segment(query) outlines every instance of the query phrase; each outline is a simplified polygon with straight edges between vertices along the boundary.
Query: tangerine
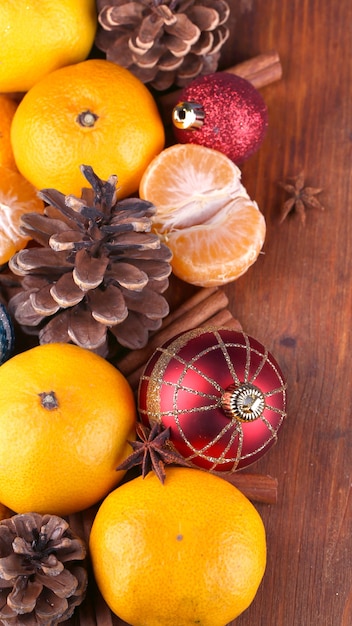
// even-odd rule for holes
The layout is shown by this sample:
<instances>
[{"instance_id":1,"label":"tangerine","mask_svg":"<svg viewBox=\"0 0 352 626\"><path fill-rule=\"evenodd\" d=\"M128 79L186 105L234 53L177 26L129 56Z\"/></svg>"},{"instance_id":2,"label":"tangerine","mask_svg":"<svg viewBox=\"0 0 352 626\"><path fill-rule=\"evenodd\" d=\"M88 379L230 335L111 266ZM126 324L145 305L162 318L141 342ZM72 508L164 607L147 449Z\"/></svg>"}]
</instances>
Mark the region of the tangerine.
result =
<instances>
[{"instance_id":1,"label":"tangerine","mask_svg":"<svg viewBox=\"0 0 352 626\"><path fill-rule=\"evenodd\" d=\"M0 92L23 92L27 91L46 74L60 67L81 61L87 57L93 44L97 25L96 4L94 0L87 0L80 2L69 0L18 0L0 3L0 36L1 40L0 57Z\"/></svg>"},{"instance_id":2,"label":"tangerine","mask_svg":"<svg viewBox=\"0 0 352 626\"><path fill-rule=\"evenodd\" d=\"M6 263L12 256L16 252L24 248L30 239L30 237L23 235L20 229L20 220L22 215L27 212L33 212L42 213L44 210L44 203L37 195L37 191L19 172L0 166L0 264Z\"/></svg>"},{"instance_id":3,"label":"tangerine","mask_svg":"<svg viewBox=\"0 0 352 626\"><path fill-rule=\"evenodd\" d=\"M241 181L241 171L228 157L217 150L194 144L177 144L165 149L153 159L143 174L139 189L140 196L155 205L156 209L153 228L171 249L173 258L171 262L174 274L183 280L198 286L207 287L223 285L240 277L257 259L264 242L266 230L265 220L256 203L251 200Z\"/></svg>"},{"instance_id":4,"label":"tangerine","mask_svg":"<svg viewBox=\"0 0 352 626\"><path fill-rule=\"evenodd\" d=\"M17 167L37 189L54 188L65 194L72 194L80 197L81 188L88 186L80 168L82 164L89 164L101 179L106 180L112 173L118 176L118 198L125 197L137 191L142 174L149 163L163 149L165 136L163 124L154 99L145 85L128 70L104 59L92 59L53 71L35 85L24 97L18 107L11 127L11 140Z\"/></svg>"},{"instance_id":5,"label":"tangerine","mask_svg":"<svg viewBox=\"0 0 352 626\"><path fill-rule=\"evenodd\" d=\"M55 343L37 346L14 356L0 367L0 502L17 513L32 511L55 514L61 516L85 509L104 497L122 478L125 472L115 469L132 451L126 440L134 439L136 411L133 394L127 381L120 372L103 358L90 351L71 344Z\"/></svg>"},{"instance_id":6,"label":"tangerine","mask_svg":"<svg viewBox=\"0 0 352 626\"><path fill-rule=\"evenodd\" d=\"M93 524L90 537L90 550L95 578L102 594L112 611L132 626L159 626L200 624L204 626L224 626L245 610L253 600L263 576L266 563L266 544L264 524L257 510L239 490L223 479L201 470L168 466L166 470L166 479L163 485L152 471L144 478L138 477L118 487L101 504Z\"/></svg>"}]
</instances>

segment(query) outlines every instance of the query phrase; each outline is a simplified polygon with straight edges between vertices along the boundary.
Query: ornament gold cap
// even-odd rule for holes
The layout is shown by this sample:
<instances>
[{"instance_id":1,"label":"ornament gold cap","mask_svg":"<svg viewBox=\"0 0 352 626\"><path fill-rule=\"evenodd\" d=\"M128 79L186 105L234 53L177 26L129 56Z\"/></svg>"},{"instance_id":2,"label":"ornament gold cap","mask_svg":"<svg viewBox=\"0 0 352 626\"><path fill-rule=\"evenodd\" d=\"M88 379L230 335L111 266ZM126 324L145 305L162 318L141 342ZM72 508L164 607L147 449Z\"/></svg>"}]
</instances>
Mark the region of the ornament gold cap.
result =
<instances>
[{"instance_id":1,"label":"ornament gold cap","mask_svg":"<svg viewBox=\"0 0 352 626\"><path fill-rule=\"evenodd\" d=\"M249 383L244 383L239 385L234 384L229 386L224 392L221 399L221 404L225 413L229 418L239 420L243 422L252 422L261 416L265 408L265 397L261 390L257 387Z\"/></svg>"},{"instance_id":2,"label":"ornament gold cap","mask_svg":"<svg viewBox=\"0 0 352 626\"><path fill-rule=\"evenodd\" d=\"M189 101L184 101L179 103L173 108L172 115L172 122L176 128L184 130L195 130L199 129L203 126L205 115L204 109L200 103Z\"/></svg>"}]
</instances>

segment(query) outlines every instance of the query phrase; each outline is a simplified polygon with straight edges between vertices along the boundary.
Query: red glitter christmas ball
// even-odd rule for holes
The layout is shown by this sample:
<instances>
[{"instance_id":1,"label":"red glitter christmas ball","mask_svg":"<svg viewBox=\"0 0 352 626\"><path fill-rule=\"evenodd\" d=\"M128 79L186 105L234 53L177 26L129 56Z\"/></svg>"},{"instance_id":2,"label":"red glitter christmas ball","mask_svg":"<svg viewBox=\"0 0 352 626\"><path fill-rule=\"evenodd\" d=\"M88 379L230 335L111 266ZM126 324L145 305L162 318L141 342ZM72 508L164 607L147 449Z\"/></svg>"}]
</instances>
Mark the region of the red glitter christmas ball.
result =
<instances>
[{"instance_id":1,"label":"red glitter christmas ball","mask_svg":"<svg viewBox=\"0 0 352 626\"><path fill-rule=\"evenodd\" d=\"M194 143L218 150L226 155L236 164L240 164L255 152L260 147L268 126L268 115L266 105L260 93L249 81L236 75L224 72L220 72L199 77L181 91L179 101L172 113L173 130L176 140L180 143Z\"/></svg>"},{"instance_id":2,"label":"red glitter christmas ball","mask_svg":"<svg viewBox=\"0 0 352 626\"><path fill-rule=\"evenodd\" d=\"M181 334L159 347L148 361L140 380L138 399L140 420L150 427L155 421L172 430L170 440L181 455L193 466L215 472L231 473L255 462L277 441L278 431L286 415L286 384L277 362L264 346L255 339L241 332L225 329L198 328Z\"/></svg>"}]
</instances>

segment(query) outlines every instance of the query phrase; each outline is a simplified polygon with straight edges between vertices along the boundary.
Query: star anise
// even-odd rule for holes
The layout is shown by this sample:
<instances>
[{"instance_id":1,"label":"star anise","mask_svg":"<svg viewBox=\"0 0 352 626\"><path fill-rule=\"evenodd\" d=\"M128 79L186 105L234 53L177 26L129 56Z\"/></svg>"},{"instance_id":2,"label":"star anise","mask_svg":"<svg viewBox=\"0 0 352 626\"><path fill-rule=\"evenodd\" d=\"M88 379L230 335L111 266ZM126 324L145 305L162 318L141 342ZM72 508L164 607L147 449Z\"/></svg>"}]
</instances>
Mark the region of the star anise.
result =
<instances>
[{"instance_id":1,"label":"star anise","mask_svg":"<svg viewBox=\"0 0 352 626\"><path fill-rule=\"evenodd\" d=\"M178 465L189 466L187 462L173 447L170 441L171 432L171 428L165 428L159 423L155 422L151 429L140 423L137 424L136 431L139 440L129 442L133 450L132 454L121 464L115 469L120 470L128 470L135 466L141 465L143 478L151 471L155 472L161 482L164 483L165 477L165 464L174 464Z\"/></svg>"},{"instance_id":2,"label":"star anise","mask_svg":"<svg viewBox=\"0 0 352 626\"><path fill-rule=\"evenodd\" d=\"M280 181L278 184L291 196L283 205L280 212L280 222L283 222L291 211L295 210L304 225L306 218L306 209L309 208L324 210L324 206L320 202L315 196L323 191L324 189L305 186L304 171L301 171L297 176L289 179L293 183Z\"/></svg>"}]
</instances>

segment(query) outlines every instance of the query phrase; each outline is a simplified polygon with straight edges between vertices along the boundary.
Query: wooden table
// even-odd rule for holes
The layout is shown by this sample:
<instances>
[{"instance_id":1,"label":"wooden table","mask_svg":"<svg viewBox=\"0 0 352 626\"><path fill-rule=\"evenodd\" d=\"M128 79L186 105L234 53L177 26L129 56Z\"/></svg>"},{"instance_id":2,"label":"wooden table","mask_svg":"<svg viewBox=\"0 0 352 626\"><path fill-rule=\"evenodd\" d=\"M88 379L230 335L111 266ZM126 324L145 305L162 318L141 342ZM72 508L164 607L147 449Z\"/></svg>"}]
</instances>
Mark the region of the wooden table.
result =
<instances>
[{"instance_id":1,"label":"wooden table","mask_svg":"<svg viewBox=\"0 0 352 626\"><path fill-rule=\"evenodd\" d=\"M267 1L232 0L232 36L223 54L224 67L272 48L278 51L283 68L283 79L261 90L269 110L269 131L260 151L243 166L243 182L266 216L268 230L264 253L246 275L226 288L232 310L248 333L258 338L272 350L284 370L288 383L288 417L276 447L256 465L256 470L275 475L279 482L278 504L257 506L267 528L268 562L265 577L253 604L236 622L236 626L350 626L352 622L352 596L351 423L352 381L350 360L352 349L351 317L352 195L351 177L352 155L352 8L351 2L271 0ZM305 170L307 185L324 189L318 197L326 208L324 212L308 210L305 227L294 214L279 224L280 205L289 197L276 183Z\"/></svg>"},{"instance_id":2,"label":"wooden table","mask_svg":"<svg viewBox=\"0 0 352 626\"><path fill-rule=\"evenodd\" d=\"M274 0L263 2L252 0L229 0L232 12L230 20L231 36L222 51L221 70L272 49L279 53L283 69L283 79L260 90L269 108L269 129L261 149L242 166L243 181L252 198L257 201L267 220L267 236L262 255L244 276L225 288L232 312L240 321L245 331L264 343L279 361L288 381L288 417L282 429L277 446L255 465L254 471L272 475L279 480L278 501L276 505L256 504L267 529L268 553L267 570L254 602L232 625L245 626L350 626L352 622L352 592L351 429L352 388L350 358L352 352L351 313L352 193L352 5L350 1ZM324 188L319 197L326 211L308 210L304 226L297 214L291 214L283 223L279 223L280 207L288 196L277 182L296 175L305 170L306 185ZM98 626L121 626L125 623L107 613ZM81 626L89 626L81 613Z\"/></svg>"}]
</instances>

